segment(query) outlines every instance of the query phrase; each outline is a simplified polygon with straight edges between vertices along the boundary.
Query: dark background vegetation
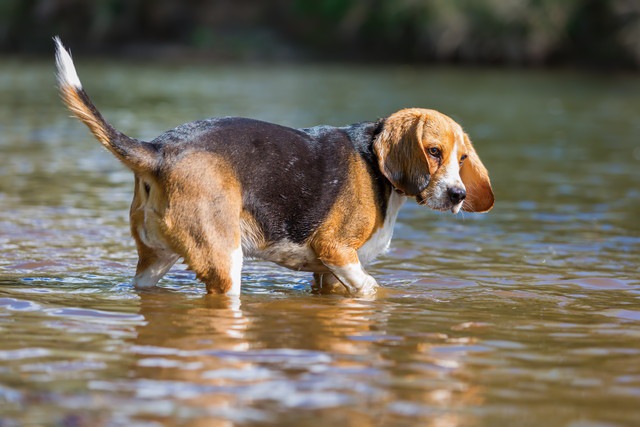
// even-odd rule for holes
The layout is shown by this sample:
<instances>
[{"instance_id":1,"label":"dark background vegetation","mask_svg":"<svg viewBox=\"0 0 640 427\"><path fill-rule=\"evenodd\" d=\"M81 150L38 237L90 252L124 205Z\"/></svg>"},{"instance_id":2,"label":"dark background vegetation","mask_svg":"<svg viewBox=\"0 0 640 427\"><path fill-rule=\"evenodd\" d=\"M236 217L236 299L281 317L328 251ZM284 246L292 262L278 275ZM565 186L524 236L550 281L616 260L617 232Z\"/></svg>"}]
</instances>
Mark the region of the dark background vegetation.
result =
<instances>
[{"instance_id":1,"label":"dark background vegetation","mask_svg":"<svg viewBox=\"0 0 640 427\"><path fill-rule=\"evenodd\" d=\"M526 66L567 66L640 69L640 0L93 0L0 0L0 52L27 54L51 53L51 35L59 34L74 51L162 58L190 55L219 60L308 60L379 61Z\"/></svg>"}]
</instances>

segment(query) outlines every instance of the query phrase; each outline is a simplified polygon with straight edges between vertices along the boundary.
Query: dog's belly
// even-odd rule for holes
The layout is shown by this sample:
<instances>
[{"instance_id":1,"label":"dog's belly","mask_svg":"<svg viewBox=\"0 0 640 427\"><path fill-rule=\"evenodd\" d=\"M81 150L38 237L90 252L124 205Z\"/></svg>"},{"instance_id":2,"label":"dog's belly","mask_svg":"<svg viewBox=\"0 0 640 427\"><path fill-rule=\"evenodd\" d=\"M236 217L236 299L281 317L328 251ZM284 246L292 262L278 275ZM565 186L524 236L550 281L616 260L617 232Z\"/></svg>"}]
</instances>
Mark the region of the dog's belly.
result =
<instances>
[{"instance_id":1,"label":"dog's belly","mask_svg":"<svg viewBox=\"0 0 640 427\"><path fill-rule=\"evenodd\" d=\"M315 253L309 246L285 241L271 244L261 248L253 247L250 245L243 244L243 251L245 256L269 261L293 270L313 272L329 272L326 267L317 257Z\"/></svg>"}]
</instances>

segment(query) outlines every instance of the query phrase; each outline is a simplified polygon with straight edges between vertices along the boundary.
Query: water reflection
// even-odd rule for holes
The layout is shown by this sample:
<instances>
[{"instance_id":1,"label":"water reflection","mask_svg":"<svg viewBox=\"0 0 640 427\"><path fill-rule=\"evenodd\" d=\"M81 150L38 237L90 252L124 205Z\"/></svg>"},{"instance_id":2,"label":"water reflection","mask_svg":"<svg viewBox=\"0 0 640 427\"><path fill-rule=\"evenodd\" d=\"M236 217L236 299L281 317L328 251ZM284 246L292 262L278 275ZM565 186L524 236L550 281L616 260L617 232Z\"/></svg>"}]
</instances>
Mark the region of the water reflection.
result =
<instances>
[{"instance_id":1,"label":"water reflection","mask_svg":"<svg viewBox=\"0 0 640 427\"><path fill-rule=\"evenodd\" d=\"M403 319L403 304L382 299L371 301L295 294L276 299L259 296L243 295L242 299L214 296L186 298L173 292L142 292L140 296L140 313L146 321L139 326L130 350L135 356L132 380L118 384L118 391L134 392L137 399L163 399L188 410L184 416L194 422L215 425L229 425L229 421L279 421L287 425L286 412L295 409L327 416L337 408L348 411L336 417L347 425L379 425L380 418L424 420L425 425L444 426L467 425L471 415L456 414L444 409L457 406L472 407L483 403L483 387L472 385L472 374L467 365L468 354L489 351L472 337L463 336L453 337L441 332L416 332L407 336ZM161 421L166 418L141 411L135 415L139 418ZM486 327L481 324L467 323L453 329L460 331Z\"/></svg>"},{"instance_id":2,"label":"water reflection","mask_svg":"<svg viewBox=\"0 0 640 427\"><path fill-rule=\"evenodd\" d=\"M345 344L345 337L368 332L371 321L366 318L373 315L372 309L357 302L340 299L327 304L319 304L307 296L274 300L257 297L241 299L216 296L207 296L186 302L183 310L174 310L167 316L166 307L175 296L162 293L141 293L140 312L148 322L139 328L133 349L139 359L136 363L136 377L154 380L149 384L157 395L159 389L166 388L167 395L182 396L184 404L194 408L207 408L201 422L222 417L240 421L246 417L260 419L271 417L262 409L274 405L286 408L321 409L344 405L354 400L349 390L335 390L337 385L325 378L328 373L346 370L352 373L362 369L355 360L345 360L343 355L366 353L366 347L356 342ZM304 316L306 320L302 325L299 316Z\"/></svg>"},{"instance_id":3,"label":"water reflection","mask_svg":"<svg viewBox=\"0 0 640 427\"><path fill-rule=\"evenodd\" d=\"M290 290L285 296L247 292L240 298L202 295L202 290L174 284L172 289L137 293L127 287L113 287L111 293L93 287L52 288L41 282L30 288L4 282L0 299L0 324L6 336L0 353L5 387L0 395L18 404L39 404L34 389L46 389L47 399L61 405L60 417L79 417L90 425L116 408L119 422L208 425L231 425L261 423L324 425L328 420L345 425L409 425L458 426L502 423L517 411L533 412L526 402L540 401L540 419L556 401L573 402L559 410L558 420L571 420L581 411L597 420L604 409L590 406L591 399L600 399L622 408L631 408L640 377L633 361L640 357L640 312L625 302L635 287L601 278L585 278L581 281L485 288L435 279L419 281L371 301L313 295L306 291ZM626 419L625 411L606 415L612 419ZM17 322L8 336L5 319Z\"/></svg>"}]
</instances>

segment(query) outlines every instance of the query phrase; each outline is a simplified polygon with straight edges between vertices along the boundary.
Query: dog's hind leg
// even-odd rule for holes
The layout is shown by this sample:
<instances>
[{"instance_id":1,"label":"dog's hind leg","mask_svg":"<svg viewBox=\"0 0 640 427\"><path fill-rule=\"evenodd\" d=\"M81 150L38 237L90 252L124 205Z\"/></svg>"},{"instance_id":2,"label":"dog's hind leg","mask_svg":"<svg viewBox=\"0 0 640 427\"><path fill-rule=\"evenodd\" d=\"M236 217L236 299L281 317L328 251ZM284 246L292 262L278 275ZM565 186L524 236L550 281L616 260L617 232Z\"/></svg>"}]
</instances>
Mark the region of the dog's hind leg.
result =
<instances>
[{"instance_id":1,"label":"dog's hind leg","mask_svg":"<svg viewBox=\"0 0 640 427\"><path fill-rule=\"evenodd\" d=\"M160 218L157 214L159 203L151 198L150 184L146 183L140 177L135 176L134 196L130 211L130 219L131 233L135 241L139 258L133 283L136 288L152 288L167 273L179 257L169 246L161 232ZM157 190L154 190L153 198L157 198Z\"/></svg>"},{"instance_id":2,"label":"dog's hind leg","mask_svg":"<svg viewBox=\"0 0 640 427\"><path fill-rule=\"evenodd\" d=\"M312 291L315 293L322 294L344 294L346 289L342 283L331 273L313 273Z\"/></svg>"},{"instance_id":3,"label":"dog's hind leg","mask_svg":"<svg viewBox=\"0 0 640 427\"><path fill-rule=\"evenodd\" d=\"M242 208L241 188L234 171L223 159L206 153L196 152L181 156L171 164L167 164L158 179L162 183L160 199L164 203L156 203L163 208L158 210L158 233L167 244L171 251L182 257L187 265L206 286L207 293L229 294L236 295L240 294L240 280L243 256L241 245L240 217ZM149 194L154 195L154 187Z\"/></svg>"},{"instance_id":4,"label":"dog's hind leg","mask_svg":"<svg viewBox=\"0 0 640 427\"><path fill-rule=\"evenodd\" d=\"M243 262L243 255L241 247L239 246L230 252L223 253L219 250L204 252L209 255L215 255L211 258L206 260L201 256L196 260L192 259L189 263L190 267L195 271L196 275L206 286L207 293L234 295L239 295L241 288L241 273Z\"/></svg>"},{"instance_id":5,"label":"dog's hind leg","mask_svg":"<svg viewBox=\"0 0 640 427\"><path fill-rule=\"evenodd\" d=\"M206 286L207 293L239 295L243 254L241 244L241 234L240 221L242 202L239 183L222 162L202 156L186 158L183 164L174 165L171 175L172 188L167 194L168 206L164 214L165 234L171 247L182 256L189 267Z\"/></svg>"},{"instance_id":6,"label":"dog's hind leg","mask_svg":"<svg viewBox=\"0 0 640 427\"><path fill-rule=\"evenodd\" d=\"M207 293L239 295L241 284L241 272L243 261L243 255L240 240L240 234L239 219L237 224L224 223L216 213L190 210L188 218L179 219L182 214L173 219L177 231L171 234L172 243L182 256L189 267L206 286Z\"/></svg>"},{"instance_id":7,"label":"dog's hind leg","mask_svg":"<svg viewBox=\"0 0 640 427\"><path fill-rule=\"evenodd\" d=\"M133 280L133 285L137 288L143 289L155 286L160 279L164 276L175 263L178 260L179 256L169 251L154 250L145 246L144 244L138 244L138 250L139 258L136 270L136 274Z\"/></svg>"}]
</instances>

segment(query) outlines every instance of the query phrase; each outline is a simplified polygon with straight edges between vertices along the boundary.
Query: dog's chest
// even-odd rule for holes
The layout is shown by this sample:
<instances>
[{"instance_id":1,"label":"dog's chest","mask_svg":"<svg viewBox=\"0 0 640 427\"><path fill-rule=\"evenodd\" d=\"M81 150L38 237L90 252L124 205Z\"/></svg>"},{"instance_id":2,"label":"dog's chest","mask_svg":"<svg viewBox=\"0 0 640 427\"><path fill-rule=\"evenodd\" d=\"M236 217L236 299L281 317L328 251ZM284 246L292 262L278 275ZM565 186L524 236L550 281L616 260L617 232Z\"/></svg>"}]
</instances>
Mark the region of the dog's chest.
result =
<instances>
[{"instance_id":1,"label":"dog's chest","mask_svg":"<svg viewBox=\"0 0 640 427\"><path fill-rule=\"evenodd\" d=\"M371 237L358 251L358 255L361 263L365 264L373 260L379 255L388 249L393 235L393 231L398 213L406 198L392 191L388 204L385 220L382 227L375 232Z\"/></svg>"}]
</instances>

